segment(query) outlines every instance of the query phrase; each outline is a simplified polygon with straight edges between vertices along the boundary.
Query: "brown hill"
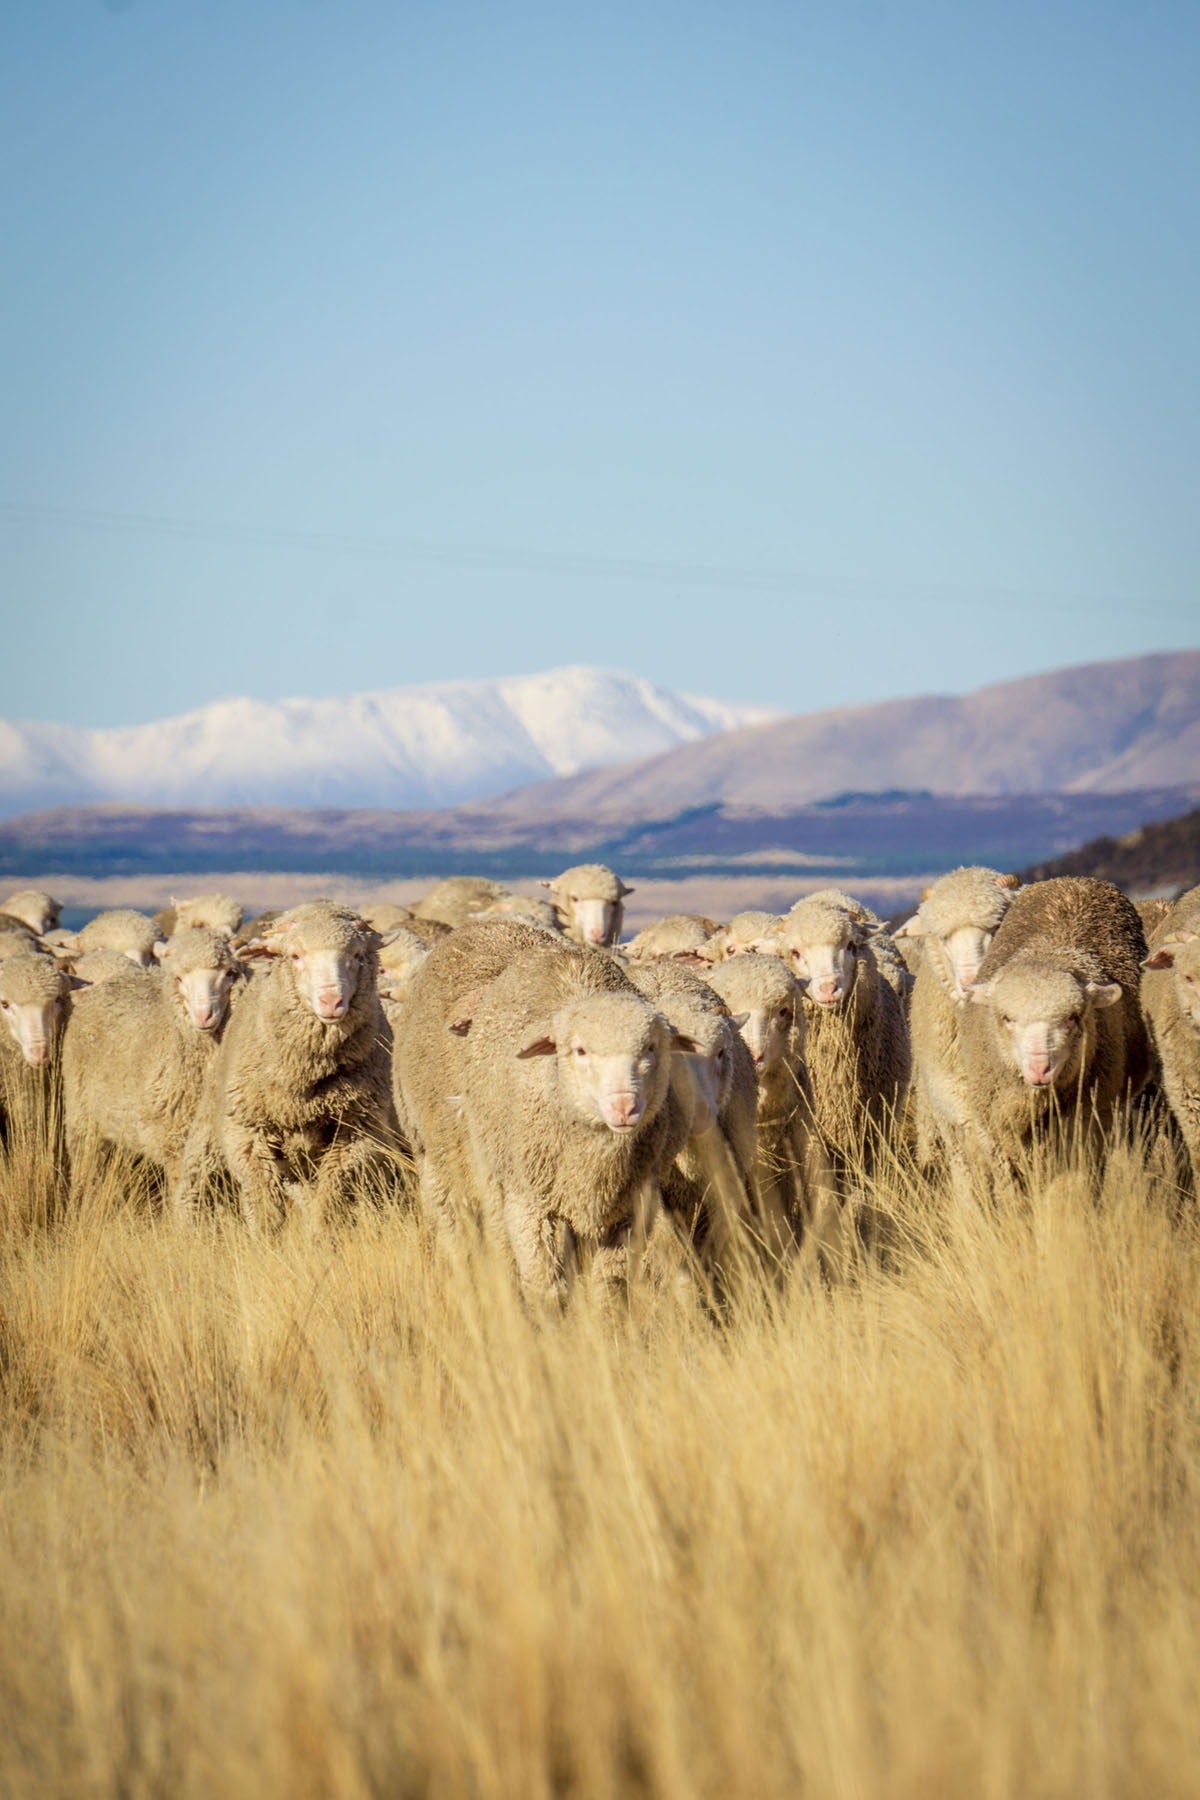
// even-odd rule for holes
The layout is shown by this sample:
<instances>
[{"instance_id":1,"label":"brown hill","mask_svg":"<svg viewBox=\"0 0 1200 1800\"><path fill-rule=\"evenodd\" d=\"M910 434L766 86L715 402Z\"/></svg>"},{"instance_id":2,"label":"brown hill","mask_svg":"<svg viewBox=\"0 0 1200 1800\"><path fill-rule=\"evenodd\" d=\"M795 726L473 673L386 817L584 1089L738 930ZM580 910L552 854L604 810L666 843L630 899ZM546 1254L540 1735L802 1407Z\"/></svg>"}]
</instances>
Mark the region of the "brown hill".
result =
<instances>
[{"instance_id":1,"label":"brown hill","mask_svg":"<svg viewBox=\"0 0 1200 1800\"><path fill-rule=\"evenodd\" d=\"M1101 836L1056 859L1032 865L1022 873L1026 881L1064 875L1089 875L1108 880L1135 896L1165 895L1169 897L1200 883L1200 809L1194 809L1175 818L1150 822L1119 837Z\"/></svg>"}]
</instances>

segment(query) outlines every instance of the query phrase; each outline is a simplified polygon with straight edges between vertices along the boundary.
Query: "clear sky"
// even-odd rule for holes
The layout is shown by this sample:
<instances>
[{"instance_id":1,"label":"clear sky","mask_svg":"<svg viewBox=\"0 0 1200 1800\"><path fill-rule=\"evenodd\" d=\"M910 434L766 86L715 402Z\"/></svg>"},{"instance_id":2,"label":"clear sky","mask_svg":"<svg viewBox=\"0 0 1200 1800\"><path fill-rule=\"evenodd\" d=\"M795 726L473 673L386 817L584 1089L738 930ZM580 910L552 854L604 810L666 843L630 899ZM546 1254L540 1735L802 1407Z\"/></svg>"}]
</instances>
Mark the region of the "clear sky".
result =
<instances>
[{"instance_id":1,"label":"clear sky","mask_svg":"<svg viewBox=\"0 0 1200 1800\"><path fill-rule=\"evenodd\" d=\"M569 0L6 0L0 11L0 218L5 256L0 473L1 712L93 724L137 722L240 691L273 698L597 661L682 689L803 709L930 690L954 691L1052 666L1200 641L1200 123L1200 8L1196 4L834 0L576 4Z\"/></svg>"}]
</instances>

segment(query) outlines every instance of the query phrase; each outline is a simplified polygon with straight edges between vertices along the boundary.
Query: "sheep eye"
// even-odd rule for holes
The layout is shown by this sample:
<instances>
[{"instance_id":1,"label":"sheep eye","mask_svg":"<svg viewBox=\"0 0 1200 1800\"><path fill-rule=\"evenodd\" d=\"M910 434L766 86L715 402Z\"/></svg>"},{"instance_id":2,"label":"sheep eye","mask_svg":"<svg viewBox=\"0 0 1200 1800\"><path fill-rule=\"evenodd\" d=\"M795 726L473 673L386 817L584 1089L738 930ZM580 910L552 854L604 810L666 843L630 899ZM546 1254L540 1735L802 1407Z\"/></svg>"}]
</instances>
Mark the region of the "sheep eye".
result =
<instances>
[{"instance_id":1,"label":"sheep eye","mask_svg":"<svg viewBox=\"0 0 1200 1800\"><path fill-rule=\"evenodd\" d=\"M1011 1027L1015 1022L1014 1017L1007 1015L1002 1015L1002 1021L1005 1026Z\"/></svg>"},{"instance_id":2,"label":"sheep eye","mask_svg":"<svg viewBox=\"0 0 1200 1800\"><path fill-rule=\"evenodd\" d=\"M585 1047L581 1045L575 1046L575 1055L579 1058L585 1058L588 1053Z\"/></svg>"}]
</instances>

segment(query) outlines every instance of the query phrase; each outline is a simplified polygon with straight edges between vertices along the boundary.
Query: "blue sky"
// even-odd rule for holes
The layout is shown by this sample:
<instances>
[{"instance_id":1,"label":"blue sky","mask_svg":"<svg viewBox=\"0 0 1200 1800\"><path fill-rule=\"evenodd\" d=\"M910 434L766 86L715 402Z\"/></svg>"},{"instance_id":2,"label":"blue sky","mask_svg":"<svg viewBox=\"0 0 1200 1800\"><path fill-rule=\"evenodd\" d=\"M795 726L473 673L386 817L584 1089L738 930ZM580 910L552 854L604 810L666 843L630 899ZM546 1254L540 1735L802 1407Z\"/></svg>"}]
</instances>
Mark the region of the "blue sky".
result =
<instances>
[{"instance_id":1,"label":"blue sky","mask_svg":"<svg viewBox=\"0 0 1200 1800\"><path fill-rule=\"evenodd\" d=\"M280 697L597 661L686 689L802 710L925 690L955 691L1057 665L1198 641L1200 10L1191 4L763 4L551 4L309 0L9 0L0 12L5 434L0 448L1 712L95 724L137 722L237 692Z\"/></svg>"}]
</instances>

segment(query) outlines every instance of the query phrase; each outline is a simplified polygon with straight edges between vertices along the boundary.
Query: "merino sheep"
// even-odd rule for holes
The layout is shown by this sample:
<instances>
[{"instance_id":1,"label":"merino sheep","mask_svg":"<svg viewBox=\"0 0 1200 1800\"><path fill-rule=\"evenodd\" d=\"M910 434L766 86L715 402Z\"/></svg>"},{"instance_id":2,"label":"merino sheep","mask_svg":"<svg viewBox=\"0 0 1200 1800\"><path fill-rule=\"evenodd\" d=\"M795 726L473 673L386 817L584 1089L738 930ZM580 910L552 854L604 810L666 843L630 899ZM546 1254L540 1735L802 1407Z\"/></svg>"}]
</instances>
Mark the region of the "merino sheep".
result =
<instances>
[{"instance_id":1,"label":"merino sheep","mask_svg":"<svg viewBox=\"0 0 1200 1800\"><path fill-rule=\"evenodd\" d=\"M63 959L70 974L82 986L93 986L130 975L136 971L131 970L130 960L123 952L112 950L94 950L80 954L71 955Z\"/></svg>"},{"instance_id":2,"label":"merino sheep","mask_svg":"<svg viewBox=\"0 0 1200 1800\"><path fill-rule=\"evenodd\" d=\"M379 990L382 996L393 1001L401 1001L405 996L415 971L429 954L429 946L414 932L406 926L401 925L388 930L381 935L379 949Z\"/></svg>"},{"instance_id":3,"label":"merino sheep","mask_svg":"<svg viewBox=\"0 0 1200 1800\"><path fill-rule=\"evenodd\" d=\"M510 891L502 885L486 878L469 876L453 876L440 881L411 908L414 918L434 921L456 929L488 906L507 897Z\"/></svg>"},{"instance_id":4,"label":"merino sheep","mask_svg":"<svg viewBox=\"0 0 1200 1800\"><path fill-rule=\"evenodd\" d=\"M753 1215L751 1181L756 1151L757 1085L750 1053L739 1034L741 1017L732 1017L720 996L694 972L670 958L630 965L629 976L634 985L660 1011L688 1048L672 1065L672 1083L690 1120L690 1131L662 1178L663 1201L683 1235L695 1243L704 1263L716 1274L728 1273L741 1248L741 1231Z\"/></svg>"},{"instance_id":5,"label":"merino sheep","mask_svg":"<svg viewBox=\"0 0 1200 1800\"><path fill-rule=\"evenodd\" d=\"M670 1080L675 1051L689 1051L657 1009L637 992L614 959L594 951L545 939L496 975L456 1025L467 1033L462 1102L477 1200L493 1226L503 1226L525 1292L546 1302L564 1299L576 1257L582 1254L597 1291L611 1298L625 1289L654 1219L658 1175L684 1141L689 1121Z\"/></svg>"},{"instance_id":6,"label":"merino sheep","mask_svg":"<svg viewBox=\"0 0 1200 1800\"><path fill-rule=\"evenodd\" d=\"M562 935L557 913L549 900L538 897L520 894L511 894L490 904L473 916L477 918L512 918L536 925L558 936Z\"/></svg>"},{"instance_id":7,"label":"merino sheep","mask_svg":"<svg viewBox=\"0 0 1200 1800\"><path fill-rule=\"evenodd\" d=\"M781 922L778 916L762 911L744 911L734 916L727 925L716 930L699 953L702 960L715 964L742 954L778 954L777 935Z\"/></svg>"},{"instance_id":8,"label":"merino sheep","mask_svg":"<svg viewBox=\"0 0 1200 1800\"><path fill-rule=\"evenodd\" d=\"M13 928L0 928L0 962L11 957L42 953L43 947L35 934L26 929L14 924Z\"/></svg>"},{"instance_id":9,"label":"merino sheep","mask_svg":"<svg viewBox=\"0 0 1200 1800\"><path fill-rule=\"evenodd\" d=\"M321 1225L328 1205L350 1198L355 1178L376 1163L381 1150L397 1146L387 1053L388 1032L377 990L377 937L352 910L320 901L285 911L262 940L242 952L267 959L236 1007L213 1060L185 1151L173 1204L186 1215L210 1177L224 1164L237 1186L244 1221L252 1232L281 1222L293 1208L306 1214L314 1231Z\"/></svg>"},{"instance_id":10,"label":"merino sheep","mask_svg":"<svg viewBox=\"0 0 1200 1800\"><path fill-rule=\"evenodd\" d=\"M378 933L388 932L400 926L410 926L414 916L410 908L401 904L379 900L363 906L360 910L360 915L367 924Z\"/></svg>"},{"instance_id":11,"label":"merino sheep","mask_svg":"<svg viewBox=\"0 0 1200 1800\"><path fill-rule=\"evenodd\" d=\"M954 870L925 890L918 913L894 934L903 942L923 946L910 1008L917 1160L927 1170L942 1152L956 1188L965 1188L972 1141L972 1105L960 1053L960 1024L971 986L1017 888L1018 878L976 865Z\"/></svg>"},{"instance_id":12,"label":"merino sheep","mask_svg":"<svg viewBox=\"0 0 1200 1800\"><path fill-rule=\"evenodd\" d=\"M1027 886L1015 895L968 990L971 1002L960 1020L962 1063L974 1134L990 1170L1018 1167L1024 1148L1043 1135L1055 1119L1092 1137L1108 1130L1122 1101L1137 1096L1149 1074L1149 1046L1139 1006L1140 966L1146 955L1144 935L1133 904L1108 882L1084 877L1060 877Z\"/></svg>"},{"instance_id":13,"label":"merino sheep","mask_svg":"<svg viewBox=\"0 0 1200 1800\"><path fill-rule=\"evenodd\" d=\"M1200 886L1184 894L1154 931L1143 967L1141 994L1144 1015L1160 1065L1162 1086L1185 1143L1191 1164L1194 1185L1200 1195Z\"/></svg>"},{"instance_id":14,"label":"merino sheep","mask_svg":"<svg viewBox=\"0 0 1200 1800\"><path fill-rule=\"evenodd\" d=\"M245 921L234 935L232 941L235 949L240 949L263 938L282 914L281 909L267 909Z\"/></svg>"},{"instance_id":15,"label":"merino sheep","mask_svg":"<svg viewBox=\"0 0 1200 1800\"><path fill-rule=\"evenodd\" d=\"M63 1049L64 1105L68 1149L75 1162L87 1142L140 1156L162 1170L170 1187L179 1179L185 1142L241 971L223 931L199 927L184 929L162 947L157 970L138 970L123 957L124 973L94 985L76 998ZM92 958L119 953L92 952Z\"/></svg>"},{"instance_id":16,"label":"merino sheep","mask_svg":"<svg viewBox=\"0 0 1200 1800\"><path fill-rule=\"evenodd\" d=\"M1160 926L1173 912L1177 903L1163 896L1134 902L1148 944ZM1180 900L1189 896L1181 895Z\"/></svg>"},{"instance_id":17,"label":"merino sheep","mask_svg":"<svg viewBox=\"0 0 1200 1800\"><path fill-rule=\"evenodd\" d=\"M828 1165L814 1125L812 1091L805 1059L806 1024L800 986L780 957L750 953L720 963L706 979L740 1023L740 1032L751 1057L757 1079L756 1147L751 1182L763 1237L775 1255L784 1255L802 1237L816 1215L832 1198Z\"/></svg>"},{"instance_id":18,"label":"merino sheep","mask_svg":"<svg viewBox=\"0 0 1200 1800\"><path fill-rule=\"evenodd\" d=\"M660 918L644 928L624 947L624 953L632 962L701 952L717 928L712 921L693 914L677 914Z\"/></svg>"},{"instance_id":19,"label":"merino sheep","mask_svg":"<svg viewBox=\"0 0 1200 1800\"><path fill-rule=\"evenodd\" d=\"M61 903L42 890L26 889L14 892L0 903L0 915L20 921L39 937L58 927L62 909Z\"/></svg>"},{"instance_id":20,"label":"merino sheep","mask_svg":"<svg viewBox=\"0 0 1200 1800\"><path fill-rule=\"evenodd\" d=\"M5 1029L0 1030L0 1139L8 1138L10 1122L16 1117L42 1131L49 1127L56 1057L69 1007L70 979L48 956L29 952L0 961L0 1015Z\"/></svg>"},{"instance_id":21,"label":"merino sheep","mask_svg":"<svg viewBox=\"0 0 1200 1800\"><path fill-rule=\"evenodd\" d=\"M117 949L139 966L145 968L153 966L156 944L164 940L160 931L148 915L129 909L115 909L98 914L76 934L74 948L82 953L102 949Z\"/></svg>"},{"instance_id":22,"label":"merino sheep","mask_svg":"<svg viewBox=\"0 0 1200 1800\"><path fill-rule=\"evenodd\" d=\"M407 991L403 1029L396 1034L392 1062L395 1108L416 1160L420 1201L426 1217L441 1230L452 1230L476 1190L461 1113L466 1051L464 1021L486 988L516 957L547 944L545 932L520 920L491 919L473 921L435 943L415 970Z\"/></svg>"},{"instance_id":23,"label":"merino sheep","mask_svg":"<svg viewBox=\"0 0 1200 1800\"><path fill-rule=\"evenodd\" d=\"M167 937L188 929L202 928L220 932L231 938L238 932L243 922L243 908L240 902L220 893L207 893L188 899L178 899L172 896L169 908L155 916L155 921Z\"/></svg>"},{"instance_id":24,"label":"merino sheep","mask_svg":"<svg viewBox=\"0 0 1200 1800\"><path fill-rule=\"evenodd\" d=\"M610 868L601 864L585 864L571 867L555 878L542 883L549 890L560 927L566 936L577 943L600 947L611 947L619 942L624 920L624 901L632 892Z\"/></svg>"},{"instance_id":25,"label":"merino sheep","mask_svg":"<svg viewBox=\"0 0 1200 1800\"><path fill-rule=\"evenodd\" d=\"M835 889L800 900L780 925L775 944L802 987L808 1028L807 1059L813 1087L816 1122L839 1176L856 1167L871 1168L879 1134L891 1135L905 1102L911 1067L907 1022L899 995L879 971L871 945L873 914Z\"/></svg>"}]
</instances>

